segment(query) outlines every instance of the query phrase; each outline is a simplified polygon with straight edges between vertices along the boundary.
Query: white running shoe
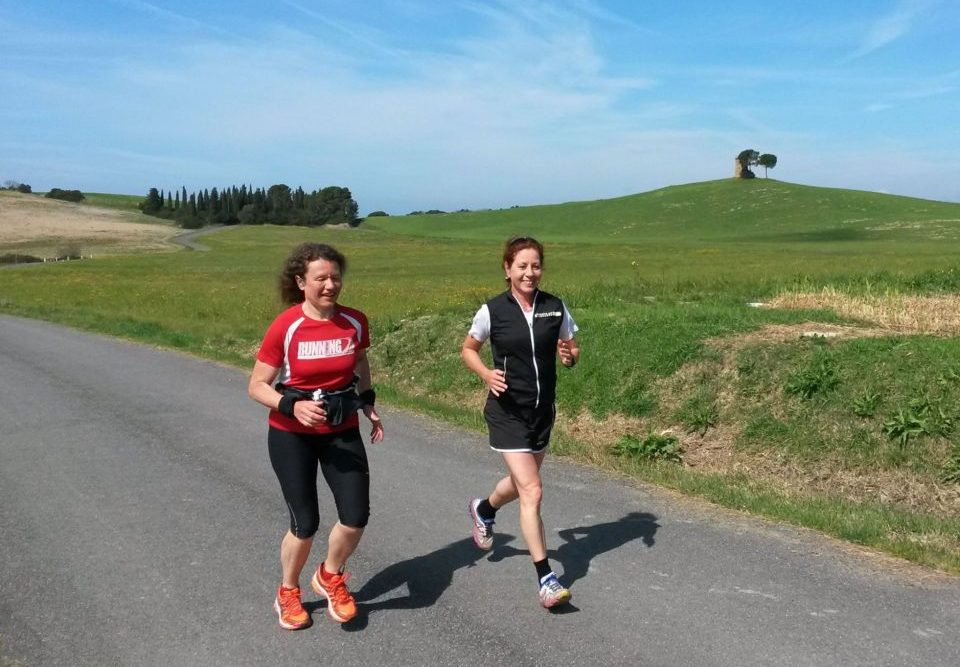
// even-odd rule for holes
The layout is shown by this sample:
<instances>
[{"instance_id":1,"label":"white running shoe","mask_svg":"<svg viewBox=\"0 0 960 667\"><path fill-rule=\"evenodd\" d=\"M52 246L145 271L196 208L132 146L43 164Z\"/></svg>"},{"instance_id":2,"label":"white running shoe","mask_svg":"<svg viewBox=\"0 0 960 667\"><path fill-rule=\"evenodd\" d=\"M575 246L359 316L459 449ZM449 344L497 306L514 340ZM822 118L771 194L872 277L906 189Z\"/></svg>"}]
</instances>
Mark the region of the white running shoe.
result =
<instances>
[{"instance_id":1,"label":"white running shoe","mask_svg":"<svg viewBox=\"0 0 960 667\"><path fill-rule=\"evenodd\" d=\"M566 603L570 600L571 596L570 591L561 585L555 573L552 572L542 579L539 591L540 600L543 607L549 608Z\"/></svg>"},{"instance_id":2,"label":"white running shoe","mask_svg":"<svg viewBox=\"0 0 960 667\"><path fill-rule=\"evenodd\" d=\"M494 521L482 519L477 512L477 506L483 500L480 498L472 499L468 504L468 511L473 523L472 533L473 539L477 547L483 550L490 550L493 545L493 529Z\"/></svg>"}]
</instances>

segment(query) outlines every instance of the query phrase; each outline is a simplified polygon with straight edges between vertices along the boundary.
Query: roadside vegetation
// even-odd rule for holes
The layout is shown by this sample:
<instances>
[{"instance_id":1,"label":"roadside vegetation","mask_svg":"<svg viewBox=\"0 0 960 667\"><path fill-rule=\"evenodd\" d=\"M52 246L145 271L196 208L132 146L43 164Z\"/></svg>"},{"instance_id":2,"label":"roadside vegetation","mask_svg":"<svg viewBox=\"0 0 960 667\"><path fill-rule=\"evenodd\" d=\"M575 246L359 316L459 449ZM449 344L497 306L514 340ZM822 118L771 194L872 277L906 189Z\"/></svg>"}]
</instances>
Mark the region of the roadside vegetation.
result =
<instances>
[{"instance_id":1,"label":"roadside vegetation","mask_svg":"<svg viewBox=\"0 0 960 667\"><path fill-rule=\"evenodd\" d=\"M608 201L428 216L376 217L357 229L240 227L204 238L209 253L138 254L32 270L5 270L0 287L0 310L171 347L247 368L266 325L279 309L274 284L281 262L294 243L317 239L336 244L350 260L342 302L364 309L372 318L377 385L389 401L479 428L482 385L459 362L460 344L479 303L503 288L498 261L503 240L513 234L535 234L547 244L545 289L563 295L581 327L582 363L560 377L555 452L742 510L815 528L831 535L955 573L960 568L960 205L756 180L693 184Z\"/></svg>"}]
</instances>

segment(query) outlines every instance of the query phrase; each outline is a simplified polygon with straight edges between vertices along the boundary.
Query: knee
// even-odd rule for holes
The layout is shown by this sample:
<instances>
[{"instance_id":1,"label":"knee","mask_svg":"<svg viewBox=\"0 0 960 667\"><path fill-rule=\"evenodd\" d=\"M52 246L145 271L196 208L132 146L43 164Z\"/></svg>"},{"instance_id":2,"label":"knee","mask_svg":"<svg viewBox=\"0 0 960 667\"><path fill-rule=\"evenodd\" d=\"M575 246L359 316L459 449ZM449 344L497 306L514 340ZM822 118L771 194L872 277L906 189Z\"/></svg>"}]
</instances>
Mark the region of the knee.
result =
<instances>
[{"instance_id":1,"label":"knee","mask_svg":"<svg viewBox=\"0 0 960 667\"><path fill-rule=\"evenodd\" d=\"M319 528L319 523L308 526L303 526L291 525L291 533L298 538L305 540L313 538Z\"/></svg>"},{"instance_id":2,"label":"knee","mask_svg":"<svg viewBox=\"0 0 960 667\"><path fill-rule=\"evenodd\" d=\"M540 505L542 498L542 486L538 479L536 482L517 487L520 503L527 505Z\"/></svg>"},{"instance_id":3,"label":"knee","mask_svg":"<svg viewBox=\"0 0 960 667\"><path fill-rule=\"evenodd\" d=\"M299 539L304 540L309 540L313 538L317 531L316 529L311 530L295 529L291 526L291 533Z\"/></svg>"},{"instance_id":4,"label":"knee","mask_svg":"<svg viewBox=\"0 0 960 667\"><path fill-rule=\"evenodd\" d=\"M341 513L338 517L340 525L349 532L353 532L362 533L368 522L369 518L369 511L362 511L350 513Z\"/></svg>"},{"instance_id":5,"label":"knee","mask_svg":"<svg viewBox=\"0 0 960 667\"><path fill-rule=\"evenodd\" d=\"M305 513L295 514L291 512L290 532L296 537L300 539L310 539L316 534L319 528L319 514L315 513Z\"/></svg>"}]
</instances>

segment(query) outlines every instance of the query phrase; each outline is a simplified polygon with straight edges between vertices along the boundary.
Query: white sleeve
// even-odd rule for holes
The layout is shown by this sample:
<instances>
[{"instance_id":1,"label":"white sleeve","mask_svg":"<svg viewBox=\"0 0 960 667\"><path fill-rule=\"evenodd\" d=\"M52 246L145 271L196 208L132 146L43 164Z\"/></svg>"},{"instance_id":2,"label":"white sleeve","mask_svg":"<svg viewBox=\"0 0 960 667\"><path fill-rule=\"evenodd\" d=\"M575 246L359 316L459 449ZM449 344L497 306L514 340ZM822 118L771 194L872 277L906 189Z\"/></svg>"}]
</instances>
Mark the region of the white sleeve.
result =
<instances>
[{"instance_id":1,"label":"white sleeve","mask_svg":"<svg viewBox=\"0 0 960 667\"><path fill-rule=\"evenodd\" d=\"M563 320L561 324L561 328L559 334L559 338L566 341L572 339L579 328L566 306L564 303L563 308Z\"/></svg>"},{"instance_id":2,"label":"white sleeve","mask_svg":"<svg viewBox=\"0 0 960 667\"><path fill-rule=\"evenodd\" d=\"M486 304L483 304L477 312L474 318L468 334L476 340L482 343L486 341L490 336L490 319L489 310Z\"/></svg>"}]
</instances>

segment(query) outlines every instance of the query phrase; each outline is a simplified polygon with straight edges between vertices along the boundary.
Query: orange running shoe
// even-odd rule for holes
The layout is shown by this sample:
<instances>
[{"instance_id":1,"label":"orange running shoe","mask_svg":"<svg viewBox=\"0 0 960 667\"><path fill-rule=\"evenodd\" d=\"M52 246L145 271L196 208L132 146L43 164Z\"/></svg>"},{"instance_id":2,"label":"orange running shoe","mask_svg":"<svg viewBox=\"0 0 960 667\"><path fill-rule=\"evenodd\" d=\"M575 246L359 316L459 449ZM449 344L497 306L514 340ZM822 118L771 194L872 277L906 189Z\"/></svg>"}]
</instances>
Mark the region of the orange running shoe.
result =
<instances>
[{"instance_id":1,"label":"orange running shoe","mask_svg":"<svg viewBox=\"0 0 960 667\"><path fill-rule=\"evenodd\" d=\"M281 585L274 602L274 607L278 615L280 627L290 630L297 630L311 626L311 617L301 604L301 592L299 587L287 588Z\"/></svg>"},{"instance_id":2,"label":"orange running shoe","mask_svg":"<svg viewBox=\"0 0 960 667\"><path fill-rule=\"evenodd\" d=\"M311 580L311 586L316 593L323 596L327 599L327 609L330 616L335 620L341 623L348 622L356 616L357 610L355 599L347 588L346 583L351 576L347 573L330 574L326 571L321 563Z\"/></svg>"}]
</instances>

